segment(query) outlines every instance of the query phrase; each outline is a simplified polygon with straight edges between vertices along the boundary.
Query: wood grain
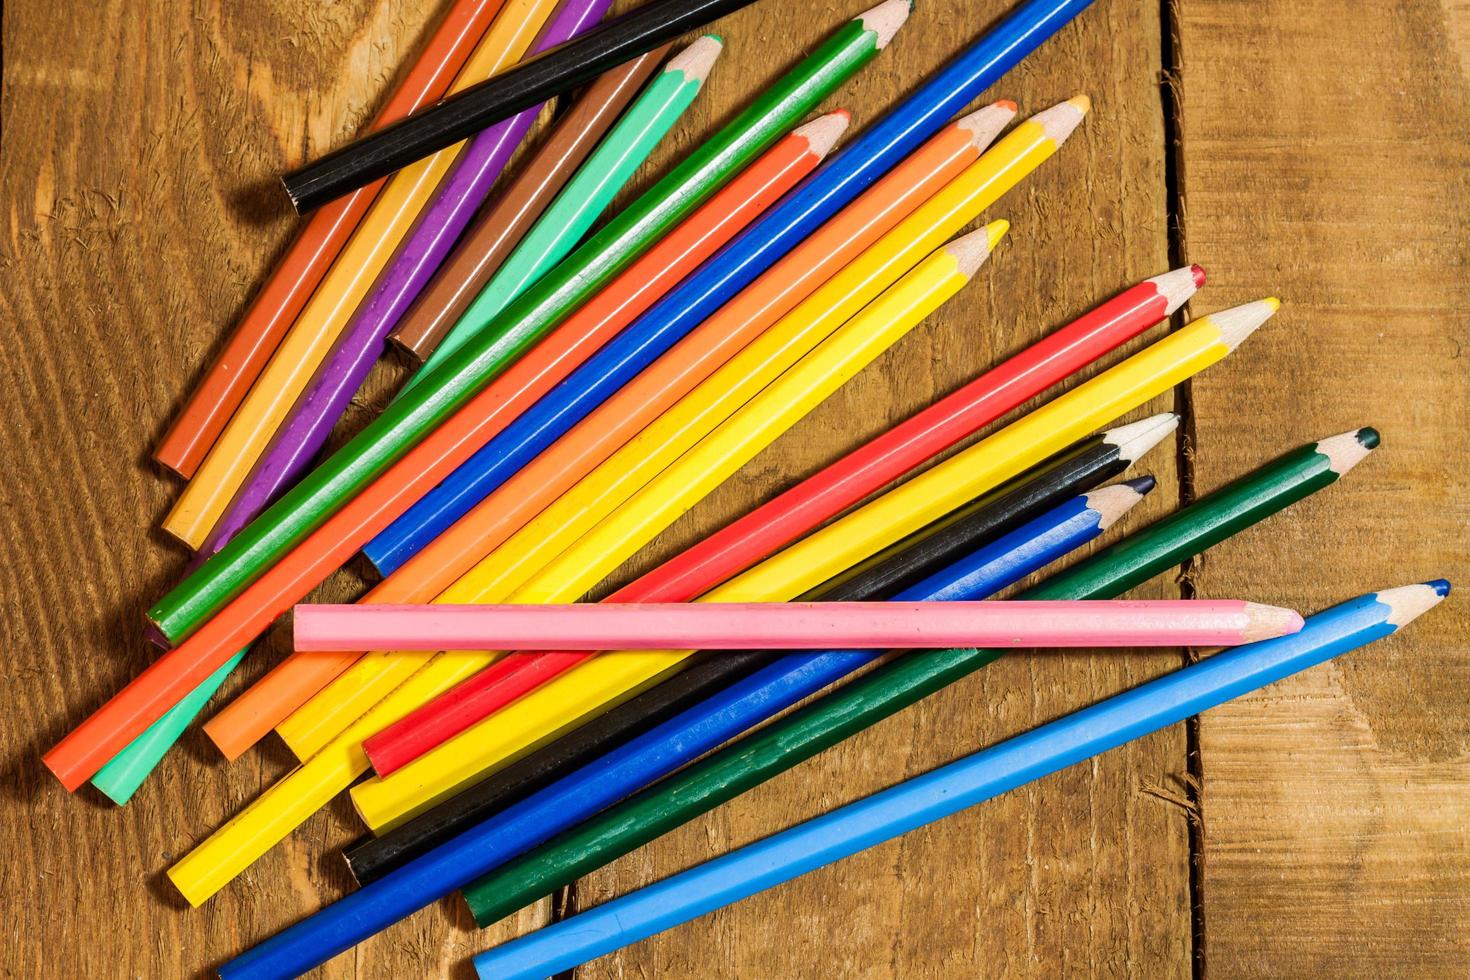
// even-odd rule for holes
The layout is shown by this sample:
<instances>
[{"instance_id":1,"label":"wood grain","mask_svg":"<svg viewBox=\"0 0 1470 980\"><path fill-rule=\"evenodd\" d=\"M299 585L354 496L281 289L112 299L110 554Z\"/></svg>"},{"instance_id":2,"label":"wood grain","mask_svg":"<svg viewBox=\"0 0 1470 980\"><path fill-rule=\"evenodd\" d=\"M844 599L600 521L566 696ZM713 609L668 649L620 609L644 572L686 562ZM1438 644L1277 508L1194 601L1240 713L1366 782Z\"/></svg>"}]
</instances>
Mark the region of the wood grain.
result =
<instances>
[{"instance_id":1,"label":"wood grain","mask_svg":"<svg viewBox=\"0 0 1470 980\"><path fill-rule=\"evenodd\" d=\"M287 769L276 745L228 767L193 733L123 810L86 791L71 799L39 767L38 751L148 660L141 613L177 575L185 557L152 531L178 484L146 466L147 451L293 228L274 176L362 127L442 4L368 0L328 5L13 0L5 5L0 328L7 332L0 458L10 474L0 518L6 708L0 720L5 845L0 877L15 923L0 966L10 976L204 976L207 968L343 893L348 880L335 851L360 831L344 804L321 814L201 910L186 910L159 878L164 867ZM1173 6L1101 0L996 89L1029 113L1080 91L1094 98L1095 113L1060 154L988 215L1012 220L1012 233L977 281L613 577L618 583L771 495L1132 281L1163 270L1184 240L1212 273L1202 312L1276 291L1289 304L1277 323L1191 387L1190 445L1158 449L1143 468L1161 481L1133 525L1172 510L1189 483L1205 491L1292 445L1362 423L1380 425L1386 446L1343 485L1193 567L1190 588L1317 607L1370 587L1466 570L1466 260L1465 116L1470 17L1463 0L1353 6L1180 0ZM1470 959L1466 616L1455 601L1403 638L1206 717L1203 724L1204 907L1192 910L1188 737L1181 726L576 971L579 976L919 976L1191 973L1196 912L1206 927L1202 966L1221 975L1463 972ZM580 883L566 905L589 905L1170 669L1184 654L1014 656ZM626 194L634 194L863 3L811 0L800 7L761 2L717 25L728 44L704 94ZM322 977L469 976L468 955L545 921L547 906L483 933L449 900L330 963ZM1010 6L1008 0L927 0L891 48L834 100L864 125ZM359 427L385 401L404 368L390 359L370 379L337 439ZM317 592L334 602L362 592L354 567ZM276 635L244 674L257 676L286 648ZM1160 73L1174 66L1183 111L1165 104ZM1177 597L1181 584L1165 575L1136 595ZM1168 28L1177 31L1183 65L1166 64Z\"/></svg>"},{"instance_id":2,"label":"wood grain","mask_svg":"<svg viewBox=\"0 0 1470 980\"><path fill-rule=\"evenodd\" d=\"M1221 483L1263 454L1364 423L1381 427L1384 446L1347 479L1265 535L1233 541L1202 561L1195 577L1202 596L1242 591L1312 610L1359 592L1439 576L1470 582L1470 481L1466 475L1470 369L1466 367L1470 200L1465 25L1455 35L1436 4L1332 4L1185 1L1182 6L1186 231L1193 256L1214 274L1210 302L1234 302L1275 291L1287 305L1250 354L1195 383L1195 472L1203 489ZM1463 593L1398 637L1203 716L1205 959L1221 976L1463 975L1470 955L1470 619Z\"/></svg>"}]
</instances>

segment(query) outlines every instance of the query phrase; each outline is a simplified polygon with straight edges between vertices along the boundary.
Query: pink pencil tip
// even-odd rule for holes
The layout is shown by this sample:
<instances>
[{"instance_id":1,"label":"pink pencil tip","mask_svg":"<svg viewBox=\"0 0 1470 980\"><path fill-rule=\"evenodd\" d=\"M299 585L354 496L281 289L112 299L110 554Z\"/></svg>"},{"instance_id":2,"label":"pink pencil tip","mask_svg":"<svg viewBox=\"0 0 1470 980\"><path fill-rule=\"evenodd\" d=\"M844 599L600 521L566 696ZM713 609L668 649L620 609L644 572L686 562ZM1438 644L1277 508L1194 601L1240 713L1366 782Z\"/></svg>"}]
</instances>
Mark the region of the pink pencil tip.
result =
<instances>
[{"instance_id":1,"label":"pink pencil tip","mask_svg":"<svg viewBox=\"0 0 1470 980\"><path fill-rule=\"evenodd\" d=\"M1198 264L1191 265L1191 273L1196 286L1203 287L1206 281L1206 274L1204 269Z\"/></svg>"}]
</instances>

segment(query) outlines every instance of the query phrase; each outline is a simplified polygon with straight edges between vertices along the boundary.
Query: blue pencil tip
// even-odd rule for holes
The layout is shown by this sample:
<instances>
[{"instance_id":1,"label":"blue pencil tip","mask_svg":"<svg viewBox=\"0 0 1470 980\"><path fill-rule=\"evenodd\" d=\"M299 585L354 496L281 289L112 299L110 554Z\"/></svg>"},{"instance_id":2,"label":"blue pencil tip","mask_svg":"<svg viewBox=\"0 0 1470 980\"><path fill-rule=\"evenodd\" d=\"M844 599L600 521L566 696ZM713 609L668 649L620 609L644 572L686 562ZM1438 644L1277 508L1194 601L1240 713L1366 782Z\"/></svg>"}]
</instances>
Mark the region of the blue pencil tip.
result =
<instances>
[{"instance_id":1,"label":"blue pencil tip","mask_svg":"<svg viewBox=\"0 0 1470 980\"><path fill-rule=\"evenodd\" d=\"M1127 486L1142 496L1148 494L1156 487L1157 483L1155 477L1148 475L1144 475L1139 477L1123 481L1123 485Z\"/></svg>"},{"instance_id":2,"label":"blue pencil tip","mask_svg":"<svg viewBox=\"0 0 1470 980\"><path fill-rule=\"evenodd\" d=\"M1442 598L1448 595L1451 590L1451 583L1447 580L1442 578L1423 583L1430 587Z\"/></svg>"}]
</instances>

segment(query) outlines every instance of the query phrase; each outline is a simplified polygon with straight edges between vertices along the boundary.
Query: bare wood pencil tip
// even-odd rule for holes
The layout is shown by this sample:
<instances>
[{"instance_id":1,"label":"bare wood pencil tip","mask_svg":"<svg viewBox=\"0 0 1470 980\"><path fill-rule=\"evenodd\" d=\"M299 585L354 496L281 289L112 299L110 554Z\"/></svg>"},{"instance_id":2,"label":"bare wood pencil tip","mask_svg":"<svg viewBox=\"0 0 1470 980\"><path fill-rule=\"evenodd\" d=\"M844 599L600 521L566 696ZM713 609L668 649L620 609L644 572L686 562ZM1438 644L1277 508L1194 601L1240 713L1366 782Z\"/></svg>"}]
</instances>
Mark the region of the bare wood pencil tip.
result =
<instances>
[{"instance_id":1,"label":"bare wood pencil tip","mask_svg":"<svg viewBox=\"0 0 1470 980\"><path fill-rule=\"evenodd\" d=\"M968 131L971 135L971 145L983 150L990 144L1011 121L1017 113L1016 103L1007 100L999 100L959 119L955 124L958 128Z\"/></svg>"},{"instance_id":2,"label":"bare wood pencil tip","mask_svg":"<svg viewBox=\"0 0 1470 980\"><path fill-rule=\"evenodd\" d=\"M1120 459L1129 464L1139 459L1176 430L1180 419L1176 413L1161 413L1141 420L1105 431L1102 436L1104 442L1117 447Z\"/></svg>"},{"instance_id":3,"label":"bare wood pencil tip","mask_svg":"<svg viewBox=\"0 0 1470 980\"><path fill-rule=\"evenodd\" d=\"M875 45L878 50L883 50L911 15L912 3L908 0L888 0L859 15L856 19L861 22L865 30L873 31L877 36Z\"/></svg>"},{"instance_id":4,"label":"bare wood pencil tip","mask_svg":"<svg viewBox=\"0 0 1470 980\"><path fill-rule=\"evenodd\" d=\"M1281 304L1276 298L1272 297L1209 314L1207 318L1219 330L1222 341L1232 353L1252 334L1278 311Z\"/></svg>"},{"instance_id":5,"label":"bare wood pencil tip","mask_svg":"<svg viewBox=\"0 0 1470 980\"><path fill-rule=\"evenodd\" d=\"M1146 280L1154 285L1158 292L1166 301L1165 317L1171 315L1192 298L1204 282L1204 270L1198 265L1176 269Z\"/></svg>"},{"instance_id":6,"label":"bare wood pencil tip","mask_svg":"<svg viewBox=\"0 0 1470 980\"><path fill-rule=\"evenodd\" d=\"M1247 642L1254 642L1292 634L1300 631L1304 625L1304 619L1297 611L1288 608L1247 602L1245 608L1247 623L1241 637Z\"/></svg>"},{"instance_id":7,"label":"bare wood pencil tip","mask_svg":"<svg viewBox=\"0 0 1470 980\"><path fill-rule=\"evenodd\" d=\"M1448 580L1438 579L1429 582L1410 585L1386 590L1376 593L1376 599L1391 609L1385 621L1399 629L1440 603L1449 594L1451 587Z\"/></svg>"},{"instance_id":8,"label":"bare wood pencil tip","mask_svg":"<svg viewBox=\"0 0 1470 980\"><path fill-rule=\"evenodd\" d=\"M972 277L986 260L1009 227L1009 223L1003 220L998 220L972 232L955 239L944 246L944 251L954 259L958 272L966 278Z\"/></svg>"},{"instance_id":9,"label":"bare wood pencil tip","mask_svg":"<svg viewBox=\"0 0 1470 980\"><path fill-rule=\"evenodd\" d=\"M1369 426L1345 432L1323 439L1316 443L1317 451L1328 458L1330 469L1340 476L1348 472L1370 454L1378 445L1380 441L1378 432Z\"/></svg>"},{"instance_id":10,"label":"bare wood pencil tip","mask_svg":"<svg viewBox=\"0 0 1470 980\"><path fill-rule=\"evenodd\" d=\"M687 80L703 84L723 50L723 42L718 36L706 34L698 38L668 61L664 71L682 71Z\"/></svg>"},{"instance_id":11,"label":"bare wood pencil tip","mask_svg":"<svg viewBox=\"0 0 1470 980\"><path fill-rule=\"evenodd\" d=\"M823 159L832 149L850 125L851 113L844 109L839 109L804 124L793 131L793 135L803 137L807 140L810 152Z\"/></svg>"},{"instance_id":12,"label":"bare wood pencil tip","mask_svg":"<svg viewBox=\"0 0 1470 980\"><path fill-rule=\"evenodd\" d=\"M1099 514L1098 526L1100 530L1106 530L1141 501L1153 488L1156 482L1153 477L1144 477L1108 486L1092 491L1085 495L1086 506Z\"/></svg>"},{"instance_id":13,"label":"bare wood pencil tip","mask_svg":"<svg viewBox=\"0 0 1470 980\"><path fill-rule=\"evenodd\" d=\"M1089 112L1090 102L1085 96L1078 96L1057 104L1032 116L1030 120L1041 126L1047 137L1059 146L1069 138Z\"/></svg>"}]
</instances>

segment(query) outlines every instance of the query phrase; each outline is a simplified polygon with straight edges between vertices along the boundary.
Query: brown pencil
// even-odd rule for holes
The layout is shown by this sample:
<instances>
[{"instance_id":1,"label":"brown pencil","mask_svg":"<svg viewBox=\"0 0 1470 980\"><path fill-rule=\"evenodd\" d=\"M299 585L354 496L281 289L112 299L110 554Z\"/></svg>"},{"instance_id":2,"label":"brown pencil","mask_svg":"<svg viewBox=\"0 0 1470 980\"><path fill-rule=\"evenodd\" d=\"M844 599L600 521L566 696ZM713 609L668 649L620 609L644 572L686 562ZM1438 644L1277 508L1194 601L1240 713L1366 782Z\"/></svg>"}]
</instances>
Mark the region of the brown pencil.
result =
<instances>
[{"instance_id":1,"label":"brown pencil","mask_svg":"<svg viewBox=\"0 0 1470 980\"><path fill-rule=\"evenodd\" d=\"M432 353L602 137L668 53L668 43L600 76L589 86L495 202L479 217L391 335L392 342L421 362Z\"/></svg>"}]
</instances>

